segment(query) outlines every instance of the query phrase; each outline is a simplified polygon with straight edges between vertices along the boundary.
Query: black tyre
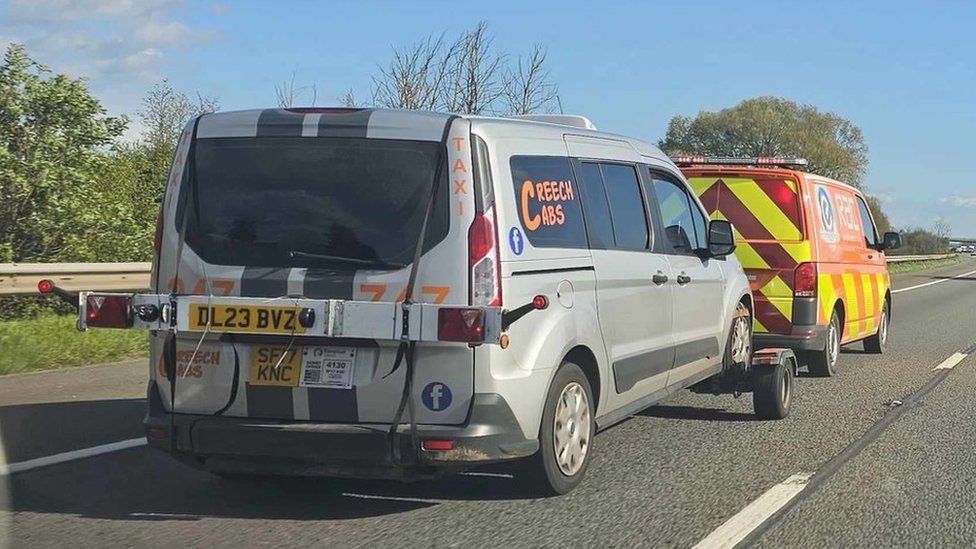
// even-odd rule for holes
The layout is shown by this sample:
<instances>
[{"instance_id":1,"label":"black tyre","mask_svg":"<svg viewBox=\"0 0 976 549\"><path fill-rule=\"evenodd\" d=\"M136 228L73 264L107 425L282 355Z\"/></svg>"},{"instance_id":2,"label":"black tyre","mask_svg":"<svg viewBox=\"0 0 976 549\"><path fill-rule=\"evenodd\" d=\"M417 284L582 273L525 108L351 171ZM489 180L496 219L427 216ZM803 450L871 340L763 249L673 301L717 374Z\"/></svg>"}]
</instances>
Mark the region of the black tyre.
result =
<instances>
[{"instance_id":1,"label":"black tyre","mask_svg":"<svg viewBox=\"0 0 976 549\"><path fill-rule=\"evenodd\" d=\"M889 305L887 300L885 300L880 316L878 330L876 334L865 339L863 345L865 351L869 353L881 354L886 350L888 335L888 325L890 321L889 312Z\"/></svg>"},{"instance_id":2,"label":"black tyre","mask_svg":"<svg viewBox=\"0 0 976 549\"><path fill-rule=\"evenodd\" d=\"M594 419L594 402L590 385L580 367L570 362L564 362L555 375L548 392L539 433L540 450L526 462L526 475L540 495L561 495L569 492L582 481L592 454L592 443L596 430Z\"/></svg>"},{"instance_id":3,"label":"black tyre","mask_svg":"<svg viewBox=\"0 0 976 549\"><path fill-rule=\"evenodd\" d=\"M810 373L816 376L823 377L830 377L836 374L836 365L840 351L841 331L839 318L835 310L831 317L826 338L825 348L821 351L808 352L805 355Z\"/></svg>"},{"instance_id":4,"label":"black tyre","mask_svg":"<svg viewBox=\"0 0 976 549\"><path fill-rule=\"evenodd\" d=\"M743 303L737 305L723 359L723 368L726 373L733 372L746 372L751 366L753 349L752 344L752 317L748 309Z\"/></svg>"},{"instance_id":5,"label":"black tyre","mask_svg":"<svg viewBox=\"0 0 976 549\"><path fill-rule=\"evenodd\" d=\"M753 401L755 414L761 419L768 420L775 420L782 419L788 416L792 402L793 384L793 365L789 363L760 367L753 371L754 379Z\"/></svg>"}]
</instances>

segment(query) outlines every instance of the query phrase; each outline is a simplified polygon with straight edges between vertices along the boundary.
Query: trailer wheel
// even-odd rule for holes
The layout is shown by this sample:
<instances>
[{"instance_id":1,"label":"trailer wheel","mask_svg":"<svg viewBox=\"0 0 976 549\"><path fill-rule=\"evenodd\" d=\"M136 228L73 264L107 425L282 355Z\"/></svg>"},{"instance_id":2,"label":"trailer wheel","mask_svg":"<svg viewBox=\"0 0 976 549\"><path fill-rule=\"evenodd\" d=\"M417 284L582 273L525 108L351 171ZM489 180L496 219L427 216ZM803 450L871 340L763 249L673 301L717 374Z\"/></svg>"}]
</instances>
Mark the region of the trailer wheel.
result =
<instances>
[{"instance_id":1,"label":"trailer wheel","mask_svg":"<svg viewBox=\"0 0 976 549\"><path fill-rule=\"evenodd\" d=\"M754 368L754 379L753 400L755 413L760 419L769 420L783 419L788 416L791 407L794 377L793 375L794 369L790 361L786 360L774 366L766 366Z\"/></svg>"}]
</instances>

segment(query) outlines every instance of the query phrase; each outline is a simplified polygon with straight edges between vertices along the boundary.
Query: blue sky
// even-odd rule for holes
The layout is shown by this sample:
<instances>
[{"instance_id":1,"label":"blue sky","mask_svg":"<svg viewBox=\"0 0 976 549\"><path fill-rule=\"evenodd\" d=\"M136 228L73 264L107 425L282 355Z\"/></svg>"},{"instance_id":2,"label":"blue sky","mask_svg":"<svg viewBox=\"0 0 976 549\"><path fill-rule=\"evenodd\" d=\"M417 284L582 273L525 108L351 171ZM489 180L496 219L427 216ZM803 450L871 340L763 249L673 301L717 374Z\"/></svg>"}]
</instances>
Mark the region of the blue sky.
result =
<instances>
[{"instance_id":1,"label":"blue sky","mask_svg":"<svg viewBox=\"0 0 976 549\"><path fill-rule=\"evenodd\" d=\"M113 113L135 113L148 86L164 76L181 90L217 96L224 110L274 105L274 85L295 75L297 85L316 84L320 104L332 103L350 87L361 100L370 97L370 77L390 56L391 46L410 44L433 32L454 35L484 19L500 48L516 56L539 42L549 49L548 65L566 112L588 115L600 128L654 142L662 136L671 116L729 107L748 97L772 94L841 114L861 127L871 151L866 187L881 199L896 226L930 226L942 216L957 234L976 237L976 171L972 164L976 117L976 2L781 2L746 0L735 2L525 2L502 0L490 2L377 2L114 0L0 0L0 43L24 42L33 56L57 70L89 78L95 92Z\"/></svg>"}]
</instances>

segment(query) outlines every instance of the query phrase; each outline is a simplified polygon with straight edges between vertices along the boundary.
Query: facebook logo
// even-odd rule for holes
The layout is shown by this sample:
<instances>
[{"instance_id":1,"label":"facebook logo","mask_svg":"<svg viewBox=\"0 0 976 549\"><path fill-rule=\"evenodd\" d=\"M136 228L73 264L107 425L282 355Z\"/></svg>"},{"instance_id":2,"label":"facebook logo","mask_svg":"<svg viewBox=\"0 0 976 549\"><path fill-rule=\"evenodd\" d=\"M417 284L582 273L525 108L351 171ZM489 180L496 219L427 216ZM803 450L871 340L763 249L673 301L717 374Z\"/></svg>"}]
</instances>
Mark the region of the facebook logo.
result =
<instances>
[{"instance_id":1,"label":"facebook logo","mask_svg":"<svg viewBox=\"0 0 976 549\"><path fill-rule=\"evenodd\" d=\"M512 227L509 233L509 241L512 252L517 256L523 252L524 244L523 236L520 230L516 227Z\"/></svg>"},{"instance_id":2,"label":"facebook logo","mask_svg":"<svg viewBox=\"0 0 976 549\"><path fill-rule=\"evenodd\" d=\"M452 401L452 394L450 388L445 384L438 382L432 382L425 386L422 392L422 398L424 406L430 410L435 412L443 410L449 407Z\"/></svg>"}]
</instances>

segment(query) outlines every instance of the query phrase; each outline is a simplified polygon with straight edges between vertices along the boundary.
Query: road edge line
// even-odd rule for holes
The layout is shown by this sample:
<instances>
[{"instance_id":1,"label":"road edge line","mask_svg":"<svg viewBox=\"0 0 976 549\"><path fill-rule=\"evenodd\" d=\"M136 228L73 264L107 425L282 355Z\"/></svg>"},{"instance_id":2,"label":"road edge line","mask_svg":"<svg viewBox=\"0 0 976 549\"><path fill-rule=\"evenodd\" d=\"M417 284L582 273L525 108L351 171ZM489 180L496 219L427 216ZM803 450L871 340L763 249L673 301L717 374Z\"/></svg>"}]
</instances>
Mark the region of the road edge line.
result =
<instances>
[{"instance_id":1,"label":"road edge line","mask_svg":"<svg viewBox=\"0 0 976 549\"><path fill-rule=\"evenodd\" d=\"M894 294L905 292L941 283L971 275L976 274L976 270L968 272L953 276L953 277L936 280L906 288L891 290L891 293Z\"/></svg>"},{"instance_id":2,"label":"road edge line","mask_svg":"<svg viewBox=\"0 0 976 549\"><path fill-rule=\"evenodd\" d=\"M146 445L147 441L144 437L140 437L97 446L70 451L19 462L0 465L0 477L7 476L43 467L100 455Z\"/></svg>"},{"instance_id":3,"label":"road edge line","mask_svg":"<svg viewBox=\"0 0 976 549\"><path fill-rule=\"evenodd\" d=\"M735 547L752 532L785 506L804 490L815 473L797 473L775 485L738 512L696 544L692 549L723 549Z\"/></svg>"}]
</instances>

